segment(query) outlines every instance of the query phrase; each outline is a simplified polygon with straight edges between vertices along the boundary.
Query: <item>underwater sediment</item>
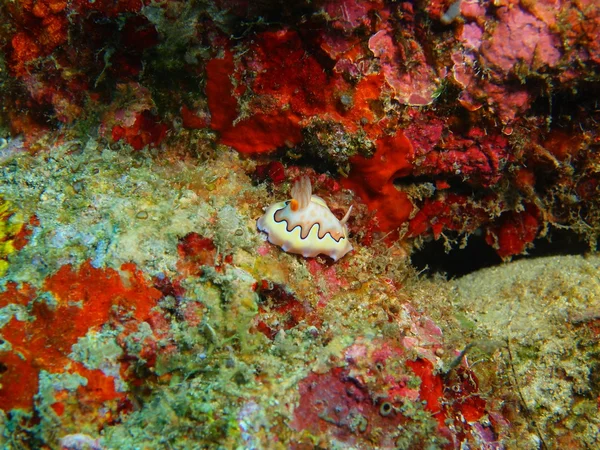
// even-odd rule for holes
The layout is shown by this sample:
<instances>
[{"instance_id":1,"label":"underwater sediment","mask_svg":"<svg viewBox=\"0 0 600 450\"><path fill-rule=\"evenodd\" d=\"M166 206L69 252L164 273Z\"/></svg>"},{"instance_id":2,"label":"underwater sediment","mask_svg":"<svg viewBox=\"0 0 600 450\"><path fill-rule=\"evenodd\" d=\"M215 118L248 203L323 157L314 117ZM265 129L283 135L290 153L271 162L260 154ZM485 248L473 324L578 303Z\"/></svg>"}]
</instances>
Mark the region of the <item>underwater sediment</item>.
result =
<instances>
[{"instance_id":1,"label":"underwater sediment","mask_svg":"<svg viewBox=\"0 0 600 450\"><path fill-rule=\"evenodd\" d=\"M372 448L427 448L546 449L593 448L599 445L600 262L596 246L599 227L600 10L593 0L364 2L343 0L309 2L109 1L20 0L1 5L0 88L4 100L0 113L0 439L3 449ZM259 232L256 220L284 200L281 207ZM308 203L319 212L300 217ZM304 258L302 251L320 251L320 256Z\"/></svg>"}]
</instances>

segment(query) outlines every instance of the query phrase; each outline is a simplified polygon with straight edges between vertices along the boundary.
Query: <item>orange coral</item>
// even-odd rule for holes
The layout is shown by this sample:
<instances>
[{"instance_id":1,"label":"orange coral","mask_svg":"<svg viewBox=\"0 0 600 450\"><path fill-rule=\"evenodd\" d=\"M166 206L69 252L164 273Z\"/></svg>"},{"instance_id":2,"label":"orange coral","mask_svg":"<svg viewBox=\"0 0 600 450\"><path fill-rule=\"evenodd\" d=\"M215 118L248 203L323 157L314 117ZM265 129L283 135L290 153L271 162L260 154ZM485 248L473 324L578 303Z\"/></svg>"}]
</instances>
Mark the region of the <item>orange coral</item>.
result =
<instances>
[{"instance_id":1,"label":"orange coral","mask_svg":"<svg viewBox=\"0 0 600 450\"><path fill-rule=\"evenodd\" d=\"M31 409L38 386L38 375L41 369L51 372L63 372L74 363L68 358L72 346L91 329L101 326L114 316L120 317L129 312L139 321L148 320L151 309L162 295L160 291L147 285L143 274L132 264L124 264L119 271L110 268L96 269L87 261L76 271L69 265L64 266L55 274L46 280L44 287L57 301L56 306L43 301L32 302L36 297L36 291L26 284L18 290L15 284L9 284L6 291L0 295L0 306L12 303L31 304L32 320L23 322L13 318L2 330L3 338L12 345L12 351L0 353L0 362L4 370L1 376L0 407L6 411L15 408ZM100 373L76 371L82 375L94 375L95 381L88 379L88 388L103 391L103 395L98 397L101 402L115 393L102 384L106 381ZM101 385L94 388L96 381Z\"/></svg>"},{"instance_id":2,"label":"orange coral","mask_svg":"<svg viewBox=\"0 0 600 450\"><path fill-rule=\"evenodd\" d=\"M409 175L412 170L411 160L413 152L412 146L406 137L399 130L395 135L382 137L377 142L377 149L372 159L359 156L351 158L352 170L349 177L341 181L344 187L354 190L371 211L375 211L378 222L379 231L387 232L395 230L407 221L413 209L413 205L407 194L397 189L394 185L394 179Z\"/></svg>"},{"instance_id":3,"label":"orange coral","mask_svg":"<svg viewBox=\"0 0 600 450\"><path fill-rule=\"evenodd\" d=\"M141 150L146 146L159 146L166 136L168 131L168 126L160 121L159 118L146 109L136 116L135 123L131 126L127 127L119 125L115 125L112 129L112 140L117 141L123 139L136 150Z\"/></svg>"},{"instance_id":4,"label":"orange coral","mask_svg":"<svg viewBox=\"0 0 600 450\"><path fill-rule=\"evenodd\" d=\"M501 215L498 225L493 226L488 229L485 237L488 244L494 247L500 257L506 258L523 253L529 244L533 242L538 235L541 224L540 214L537 208L532 205L526 205L525 210L520 212L510 211Z\"/></svg>"},{"instance_id":5,"label":"orange coral","mask_svg":"<svg viewBox=\"0 0 600 450\"><path fill-rule=\"evenodd\" d=\"M211 127L221 133L221 142L231 146L242 152L251 153L259 153L271 151L284 145L291 145L299 143L302 139L299 123L300 119L291 109L284 112L277 111L273 114L259 113L235 123L238 113L238 106L236 98L232 95L233 87L230 77L234 69L233 57L228 51L223 59L213 59L207 65L207 82L206 89L211 116Z\"/></svg>"},{"instance_id":6,"label":"orange coral","mask_svg":"<svg viewBox=\"0 0 600 450\"><path fill-rule=\"evenodd\" d=\"M12 55L13 59L13 70L17 76L24 76L27 72L27 64L42 55L42 51L40 47L36 42L35 38L24 32L20 32L13 35L11 42L13 53Z\"/></svg>"},{"instance_id":7,"label":"orange coral","mask_svg":"<svg viewBox=\"0 0 600 450\"><path fill-rule=\"evenodd\" d=\"M347 132L358 132L362 127L370 137L381 135L381 125L376 123L378 118L373 105L379 98L384 80L382 75L365 75L355 86L348 82L338 73L327 74L320 62L304 48L304 43L295 31L281 30L276 32L264 32L257 36L247 55L235 62L231 51L226 51L224 57L211 60L206 66L207 76L206 92L211 113L211 127L221 133L221 142L245 153L264 153L273 151L280 147L296 145L302 141L302 128L315 117L341 123ZM244 111L244 117L237 120L241 113L237 98L246 92L246 84L250 85L253 95Z\"/></svg>"},{"instance_id":8,"label":"orange coral","mask_svg":"<svg viewBox=\"0 0 600 450\"><path fill-rule=\"evenodd\" d=\"M67 21L64 11L68 2L64 0L23 0L9 6L9 10L19 25L18 30L11 39L12 51L12 68L16 76L22 77L28 74L28 63L41 56L49 55L56 47L67 42Z\"/></svg>"}]
</instances>

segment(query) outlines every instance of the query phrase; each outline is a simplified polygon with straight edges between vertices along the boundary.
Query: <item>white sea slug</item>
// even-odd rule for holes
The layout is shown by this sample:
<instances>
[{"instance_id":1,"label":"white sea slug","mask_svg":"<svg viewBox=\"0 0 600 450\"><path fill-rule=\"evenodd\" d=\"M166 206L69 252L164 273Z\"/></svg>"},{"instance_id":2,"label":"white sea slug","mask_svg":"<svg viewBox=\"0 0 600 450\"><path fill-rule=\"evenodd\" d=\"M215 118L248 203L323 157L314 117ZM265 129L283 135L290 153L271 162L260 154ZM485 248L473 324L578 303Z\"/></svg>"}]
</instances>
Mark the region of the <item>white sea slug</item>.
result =
<instances>
[{"instance_id":1,"label":"white sea slug","mask_svg":"<svg viewBox=\"0 0 600 450\"><path fill-rule=\"evenodd\" d=\"M305 257L314 257L320 254L326 255L337 261L353 249L349 241L346 223L351 213L352 206L341 221L337 219L327 206L324 200L313 194L310 179L306 176L295 182L291 191L292 199L271 205L257 222L257 226L260 231L267 233L269 242L281 247L285 252L299 254Z\"/></svg>"}]
</instances>

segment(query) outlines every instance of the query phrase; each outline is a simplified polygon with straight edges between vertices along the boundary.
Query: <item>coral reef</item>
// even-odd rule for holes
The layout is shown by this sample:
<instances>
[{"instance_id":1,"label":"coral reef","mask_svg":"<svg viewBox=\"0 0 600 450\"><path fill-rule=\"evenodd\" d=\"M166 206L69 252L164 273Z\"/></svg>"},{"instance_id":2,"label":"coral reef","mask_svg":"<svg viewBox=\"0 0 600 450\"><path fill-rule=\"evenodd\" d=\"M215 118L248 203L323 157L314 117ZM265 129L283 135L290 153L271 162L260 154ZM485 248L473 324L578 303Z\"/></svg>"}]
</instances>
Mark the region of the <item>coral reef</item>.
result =
<instances>
[{"instance_id":1,"label":"coral reef","mask_svg":"<svg viewBox=\"0 0 600 450\"><path fill-rule=\"evenodd\" d=\"M11 134L34 131L63 122L87 129L99 125L99 133L140 150L145 146L160 147L168 136L182 129L216 131L220 143L264 160L263 164L287 162L319 166L320 170L349 177L344 185L353 190L374 216L373 233L392 243L398 239L438 239L442 233L454 240L477 231L496 238L487 239L504 259L525 252L538 237L552 237L552 231L568 227L594 246L599 225L596 196L588 194L597 185L595 124L599 115L591 100L598 91L599 52L595 37L600 26L600 17L592 1L537 2L441 1L405 2L326 0L282 8L278 2L263 2L252 6L236 1L211 3L207 1L154 3L138 1L106 2L20 1L2 6L13 19L0 30L7 43L3 48L5 69L18 80L5 89L18 106L3 113ZM527 233L513 233L514 245L498 244L498 229L519 226L523 208L536 208L538 225ZM447 194L460 196L475 208L462 208L454 221L470 223L465 227L451 226L444 208L433 209ZM553 155L556 136L565 133L577 142L578 150L561 159ZM439 225L438 229L409 222L420 211ZM385 180L371 180L363 187L360 177L377 171L388 173ZM487 210L485 219L472 210ZM490 195L496 199L493 210L489 206ZM526 171L531 181L522 185Z\"/></svg>"},{"instance_id":2,"label":"coral reef","mask_svg":"<svg viewBox=\"0 0 600 450\"><path fill-rule=\"evenodd\" d=\"M0 112L0 447L8 449L369 448L414 448L561 449L598 447L600 322L598 238L600 230L600 108L600 11L594 0L423 0L417 1L357 0L275 1L18 0L0 3L0 90L3 100ZM353 250L338 260L284 253L256 228L267 206L288 198L295 181L307 179L338 220L353 205L344 229ZM432 266L446 254L476 247L474 261L452 260L453 266L487 266L484 251L503 264L453 280L417 269L416 255L431 252L422 267ZM590 254L526 259L527 254L547 249Z\"/></svg>"},{"instance_id":3,"label":"coral reef","mask_svg":"<svg viewBox=\"0 0 600 450\"><path fill-rule=\"evenodd\" d=\"M498 270L497 287L490 291L488 273L453 282L419 278L401 251L380 241L360 247L337 263L285 254L256 232L255 221L266 204L288 191L290 182L252 184L258 165L223 147L202 165L173 147L157 159L145 150L110 147L108 142L89 139L86 144L67 139L34 156L21 152L2 168L3 194L10 203L24 205L21 215L37 214L24 245L10 255L0 298L2 386L0 404L3 410L0 439L4 448L75 448L85 444L92 448L235 447L270 448L352 446L359 448L457 448L461 446L511 448L513 442L527 442L528 448L557 438L573 446L598 444L590 427L573 426L570 416L592 425L597 418L595 362L597 350L597 257L539 261L524 278L525 262ZM333 205L345 206L347 193L321 176L314 176L315 191ZM550 266L560 270L564 261L572 269L549 285L538 279ZM551 378L553 397L548 399L544 384L550 367L562 367ZM521 286L522 293L513 297L513 285Z\"/></svg>"}]
</instances>

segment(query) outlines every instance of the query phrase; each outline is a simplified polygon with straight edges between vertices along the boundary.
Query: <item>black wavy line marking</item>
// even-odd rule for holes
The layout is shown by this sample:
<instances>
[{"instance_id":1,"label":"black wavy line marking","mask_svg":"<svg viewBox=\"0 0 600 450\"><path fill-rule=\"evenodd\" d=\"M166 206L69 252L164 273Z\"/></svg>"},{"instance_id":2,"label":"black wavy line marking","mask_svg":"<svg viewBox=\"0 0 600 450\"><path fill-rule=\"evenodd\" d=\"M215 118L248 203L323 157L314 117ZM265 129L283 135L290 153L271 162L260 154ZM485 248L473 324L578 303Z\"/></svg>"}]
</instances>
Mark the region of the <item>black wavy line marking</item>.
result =
<instances>
[{"instance_id":1,"label":"black wavy line marking","mask_svg":"<svg viewBox=\"0 0 600 450\"><path fill-rule=\"evenodd\" d=\"M328 231L324 234L322 238L319 235L322 226L319 221L314 222L312 226L309 229L306 237L302 237L302 225L297 225L290 230L289 227L289 222L285 219L278 220L276 217L276 214L284 209L289 203L289 201L285 201L285 206L281 208L276 210L273 215L273 218L276 223L286 222L286 231L290 233L296 228L300 228L300 240L306 240L310 234L310 232L315 225L319 226L318 234L318 239L322 240L329 234L332 239L338 243L342 240L347 238L345 236L341 236L338 240Z\"/></svg>"}]
</instances>

